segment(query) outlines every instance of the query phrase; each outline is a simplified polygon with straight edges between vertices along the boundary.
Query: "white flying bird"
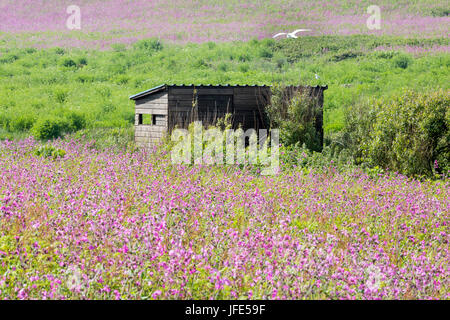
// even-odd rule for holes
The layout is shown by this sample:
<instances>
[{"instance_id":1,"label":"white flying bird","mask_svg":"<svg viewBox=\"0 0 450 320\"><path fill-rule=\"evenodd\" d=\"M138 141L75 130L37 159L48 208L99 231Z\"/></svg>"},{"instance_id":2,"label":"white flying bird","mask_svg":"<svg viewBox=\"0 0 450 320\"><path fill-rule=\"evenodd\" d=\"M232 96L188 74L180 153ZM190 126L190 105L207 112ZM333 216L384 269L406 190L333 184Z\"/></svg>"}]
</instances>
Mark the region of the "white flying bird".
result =
<instances>
[{"instance_id":1,"label":"white flying bird","mask_svg":"<svg viewBox=\"0 0 450 320\"><path fill-rule=\"evenodd\" d=\"M279 33L273 36L273 38L275 38L279 36L286 35L286 38L298 38L296 34L300 32L313 31L310 29L298 29L290 33Z\"/></svg>"}]
</instances>

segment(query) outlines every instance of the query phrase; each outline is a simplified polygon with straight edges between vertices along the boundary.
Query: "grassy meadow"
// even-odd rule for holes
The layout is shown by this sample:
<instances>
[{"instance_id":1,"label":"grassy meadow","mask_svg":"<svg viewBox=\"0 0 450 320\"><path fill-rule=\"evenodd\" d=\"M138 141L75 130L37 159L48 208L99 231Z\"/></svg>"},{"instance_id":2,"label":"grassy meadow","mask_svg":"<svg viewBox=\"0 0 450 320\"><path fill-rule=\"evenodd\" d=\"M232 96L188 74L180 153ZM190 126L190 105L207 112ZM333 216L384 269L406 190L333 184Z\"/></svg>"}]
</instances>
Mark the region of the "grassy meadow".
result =
<instances>
[{"instance_id":1,"label":"grassy meadow","mask_svg":"<svg viewBox=\"0 0 450 320\"><path fill-rule=\"evenodd\" d=\"M127 98L133 94L163 83L226 84L269 84L280 83L291 84L328 85L329 89L325 93L324 111L325 115L325 131L329 133L341 130L344 125L344 110L349 106L371 98L395 95L402 87L421 91L434 90L438 88L448 89L450 81L450 58L447 53L433 50L440 46L448 46L448 38L424 39L357 35L343 36L302 37L298 39L272 40L254 40L247 42L212 43L180 45L161 42L155 39L143 40L129 47L121 44L113 45L112 49L103 51L59 48L41 49L0 49L0 137L26 137L39 118L70 118L72 112L82 116L85 128L131 127L134 120L134 104Z\"/></svg>"}]
</instances>

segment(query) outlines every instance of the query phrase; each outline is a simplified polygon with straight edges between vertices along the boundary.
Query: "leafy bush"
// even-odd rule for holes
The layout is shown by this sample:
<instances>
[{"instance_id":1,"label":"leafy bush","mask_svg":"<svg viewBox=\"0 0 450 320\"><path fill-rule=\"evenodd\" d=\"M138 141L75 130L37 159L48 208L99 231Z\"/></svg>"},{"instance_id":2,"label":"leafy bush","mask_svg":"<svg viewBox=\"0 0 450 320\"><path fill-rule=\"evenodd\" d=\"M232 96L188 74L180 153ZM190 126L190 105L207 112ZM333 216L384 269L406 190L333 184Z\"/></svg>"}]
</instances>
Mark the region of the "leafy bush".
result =
<instances>
[{"instance_id":1,"label":"leafy bush","mask_svg":"<svg viewBox=\"0 0 450 320\"><path fill-rule=\"evenodd\" d=\"M38 119L32 128L32 132L33 136L37 139L43 140L47 140L54 139L61 136L63 133L65 128L68 128L68 124L66 120L56 117L52 116L48 116L43 118Z\"/></svg>"},{"instance_id":2,"label":"leafy bush","mask_svg":"<svg viewBox=\"0 0 450 320\"><path fill-rule=\"evenodd\" d=\"M85 128L86 126L86 118L84 114L80 112L72 111L66 115L66 117L68 125L67 131L74 132Z\"/></svg>"},{"instance_id":3,"label":"leafy bush","mask_svg":"<svg viewBox=\"0 0 450 320\"><path fill-rule=\"evenodd\" d=\"M410 57L404 54L400 54L393 59L393 62L395 66L400 68L405 69L412 63L412 61Z\"/></svg>"},{"instance_id":4,"label":"leafy bush","mask_svg":"<svg viewBox=\"0 0 450 320\"><path fill-rule=\"evenodd\" d=\"M228 69L228 64L226 62L222 62L220 63L219 63L217 68L218 68L219 71L226 72Z\"/></svg>"},{"instance_id":5,"label":"leafy bush","mask_svg":"<svg viewBox=\"0 0 450 320\"><path fill-rule=\"evenodd\" d=\"M88 61L86 57L79 57L81 58L77 59L78 63L78 66L86 66L88 63Z\"/></svg>"},{"instance_id":6,"label":"leafy bush","mask_svg":"<svg viewBox=\"0 0 450 320\"><path fill-rule=\"evenodd\" d=\"M51 145L43 145L36 149L34 153L37 157L38 156L46 158L51 158L55 160L59 158L61 158L65 156L66 152L65 150L57 148Z\"/></svg>"},{"instance_id":7,"label":"leafy bush","mask_svg":"<svg viewBox=\"0 0 450 320\"><path fill-rule=\"evenodd\" d=\"M77 64L74 60L69 58L65 58L64 60L63 58L61 65L68 68L72 67L76 67L77 65Z\"/></svg>"},{"instance_id":8,"label":"leafy bush","mask_svg":"<svg viewBox=\"0 0 450 320\"><path fill-rule=\"evenodd\" d=\"M271 128L280 128L280 142L286 146L298 143L301 145L305 144L308 149L318 151L322 150L320 133L316 129L316 120L322 111L321 107L317 104L317 100L313 98L306 92L296 92L291 96L290 90L283 86L277 85L272 88L272 93L270 105L266 108Z\"/></svg>"},{"instance_id":9,"label":"leafy bush","mask_svg":"<svg viewBox=\"0 0 450 320\"><path fill-rule=\"evenodd\" d=\"M53 50L56 54L60 55L64 55L65 54L65 50L64 49L59 47L55 47Z\"/></svg>"},{"instance_id":10,"label":"leafy bush","mask_svg":"<svg viewBox=\"0 0 450 320\"><path fill-rule=\"evenodd\" d=\"M272 58L273 56L273 52L269 49L264 47L259 50L259 56L263 58Z\"/></svg>"},{"instance_id":11,"label":"leafy bush","mask_svg":"<svg viewBox=\"0 0 450 320\"><path fill-rule=\"evenodd\" d=\"M7 63L11 63L19 59L19 56L15 54L11 53L9 54L5 54L7 55L0 56L0 64Z\"/></svg>"},{"instance_id":12,"label":"leafy bush","mask_svg":"<svg viewBox=\"0 0 450 320\"><path fill-rule=\"evenodd\" d=\"M9 123L9 131L13 132L20 131L26 131L30 129L33 125L35 121L35 117L32 115L27 113L23 113L16 117L11 119Z\"/></svg>"},{"instance_id":13,"label":"leafy bush","mask_svg":"<svg viewBox=\"0 0 450 320\"><path fill-rule=\"evenodd\" d=\"M238 60L241 62L247 62L251 60L251 56L247 53L242 53L238 55Z\"/></svg>"},{"instance_id":14,"label":"leafy bush","mask_svg":"<svg viewBox=\"0 0 450 320\"><path fill-rule=\"evenodd\" d=\"M450 9L448 8L438 7L436 8L432 8L431 11L431 15L435 17L446 17L450 15Z\"/></svg>"},{"instance_id":15,"label":"leafy bush","mask_svg":"<svg viewBox=\"0 0 450 320\"><path fill-rule=\"evenodd\" d=\"M248 72L250 68L247 64L240 64L239 67L239 71L243 72L244 73Z\"/></svg>"},{"instance_id":16,"label":"leafy bush","mask_svg":"<svg viewBox=\"0 0 450 320\"><path fill-rule=\"evenodd\" d=\"M276 65L278 69L281 69L288 64L288 62L286 58L284 57L278 57L275 61Z\"/></svg>"},{"instance_id":17,"label":"leafy bush","mask_svg":"<svg viewBox=\"0 0 450 320\"><path fill-rule=\"evenodd\" d=\"M53 90L53 95L55 99L55 101L59 103L63 103L67 100L68 94L68 90L64 88L58 87Z\"/></svg>"},{"instance_id":18,"label":"leafy bush","mask_svg":"<svg viewBox=\"0 0 450 320\"><path fill-rule=\"evenodd\" d=\"M334 62L337 62L342 61L347 59L356 58L359 56L363 55L362 54L361 52L348 51L344 51L344 52L334 55L333 56L330 60Z\"/></svg>"},{"instance_id":19,"label":"leafy bush","mask_svg":"<svg viewBox=\"0 0 450 320\"><path fill-rule=\"evenodd\" d=\"M409 90L391 100L378 100L372 105L366 105L354 106L347 111L347 118L346 133L350 136L356 161L360 163L365 163L371 166L378 166L391 169L407 175L424 176L431 176L435 173L447 173L450 169L450 92L441 90L436 92L426 93L419 93Z\"/></svg>"}]
</instances>

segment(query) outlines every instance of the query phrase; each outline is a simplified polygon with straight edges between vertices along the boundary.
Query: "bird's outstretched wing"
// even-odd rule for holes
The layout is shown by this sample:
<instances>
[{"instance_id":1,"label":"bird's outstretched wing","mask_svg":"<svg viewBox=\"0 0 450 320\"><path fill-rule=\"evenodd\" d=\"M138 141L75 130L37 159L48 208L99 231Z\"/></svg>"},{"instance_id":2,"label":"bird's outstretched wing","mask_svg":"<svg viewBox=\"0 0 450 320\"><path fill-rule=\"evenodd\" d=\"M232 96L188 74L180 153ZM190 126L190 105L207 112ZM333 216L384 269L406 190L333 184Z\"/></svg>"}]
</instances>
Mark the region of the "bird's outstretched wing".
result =
<instances>
[{"instance_id":1,"label":"bird's outstretched wing","mask_svg":"<svg viewBox=\"0 0 450 320\"><path fill-rule=\"evenodd\" d=\"M285 35L288 33L279 33L273 36L273 38L275 38L279 36Z\"/></svg>"},{"instance_id":2,"label":"bird's outstretched wing","mask_svg":"<svg viewBox=\"0 0 450 320\"><path fill-rule=\"evenodd\" d=\"M298 29L296 30L291 33L290 34L294 36L298 33L300 32L313 31L310 29Z\"/></svg>"}]
</instances>

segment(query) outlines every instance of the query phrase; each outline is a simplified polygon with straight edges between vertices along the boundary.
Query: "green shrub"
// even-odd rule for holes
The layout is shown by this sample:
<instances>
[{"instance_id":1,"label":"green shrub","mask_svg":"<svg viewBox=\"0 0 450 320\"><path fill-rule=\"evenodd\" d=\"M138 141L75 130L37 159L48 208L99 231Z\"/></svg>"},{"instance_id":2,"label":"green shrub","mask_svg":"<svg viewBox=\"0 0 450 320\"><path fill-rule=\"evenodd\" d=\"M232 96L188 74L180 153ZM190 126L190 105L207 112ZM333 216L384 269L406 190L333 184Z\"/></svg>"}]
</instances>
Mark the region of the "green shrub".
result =
<instances>
[{"instance_id":1,"label":"green shrub","mask_svg":"<svg viewBox=\"0 0 450 320\"><path fill-rule=\"evenodd\" d=\"M288 64L288 62L286 58L284 57L281 57L277 58L275 62L278 69L282 69L284 66Z\"/></svg>"},{"instance_id":2,"label":"green shrub","mask_svg":"<svg viewBox=\"0 0 450 320\"><path fill-rule=\"evenodd\" d=\"M357 162L371 166L378 166L399 172L407 175L418 176L432 176L436 173L447 173L450 168L450 91L441 91L426 93L419 93L412 91L406 91L402 94L390 100L379 100L370 105L355 106L347 110L345 131L350 137L354 155Z\"/></svg>"},{"instance_id":3,"label":"green shrub","mask_svg":"<svg viewBox=\"0 0 450 320\"><path fill-rule=\"evenodd\" d=\"M271 58L273 57L273 53L272 50L269 49L265 47L264 47L259 50L259 56L263 58Z\"/></svg>"},{"instance_id":4,"label":"green shrub","mask_svg":"<svg viewBox=\"0 0 450 320\"><path fill-rule=\"evenodd\" d=\"M0 110L0 129L7 130L9 131L9 126L11 119L8 113L6 112L2 112L1 108Z\"/></svg>"},{"instance_id":5,"label":"green shrub","mask_svg":"<svg viewBox=\"0 0 450 320\"><path fill-rule=\"evenodd\" d=\"M77 63L72 59L68 58L64 58L61 63L61 65L68 68L72 67L76 67L77 65Z\"/></svg>"},{"instance_id":6,"label":"green shrub","mask_svg":"<svg viewBox=\"0 0 450 320\"><path fill-rule=\"evenodd\" d=\"M115 83L119 85L124 85L128 83L130 79L130 77L126 75L123 74L118 76L115 79Z\"/></svg>"},{"instance_id":7,"label":"green shrub","mask_svg":"<svg viewBox=\"0 0 450 320\"><path fill-rule=\"evenodd\" d=\"M79 82L84 83L90 83L94 82L95 78L96 77L90 74L78 74L75 79Z\"/></svg>"},{"instance_id":8,"label":"green shrub","mask_svg":"<svg viewBox=\"0 0 450 320\"><path fill-rule=\"evenodd\" d=\"M67 127L66 131L69 132L75 132L79 130L84 129L86 126L86 118L84 114L80 112L74 111L70 111L66 116L68 126Z\"/></svg>"},{"instance_id":9,"label":"green shrub","mask_svg":"<svg viewBox=\"0 0 450 320\"><path fill-rule=\"evenodd\" d=\"M395 66L399 68L406 69L412 62L411 58L408 56L404 54L400 54L393 59L394 66Z\"/></svg>"},{"instance_id":10,"label":"green shrub","mask_svg":"<svg viewBox=\"0 0 450 320\"><path fill-rule=\"evenodd\" d=\"M238 55L238 60L241 62L246 62L251 60L251 56L247 53L242 53Z\"/></svg>"},{"instance_id":11,"label":"green shrub","mask_svg":"<svg viewBox=\"0 0 450 320\"><path fill-rule=\"evenodd\" d=\"M66 151L62 149L56 148L54 146L48 145L43 145L36 149L35 148L34 155L46 158L51 158L55 160L63 157L66 155Z\"/></svg>"},{"instance_id":12,"label":"green shrub","mask_svg":"<svg viewBox=\"0 0 450 320\"><path fill-rule=\"evenodd\" d=\"M334 62L337 62L342 61L348 59L357 58L357 57L362 55L362 53L360 52L349 51L345 51L338 54L334 55L333 56L330 60Z\"/></svg>"},{"instance_id":13,"label":"green shrub","mask_svg":"<svg viewBox=\"0 0 450 320\"><path fill-rule=\"evenodd\" d=\"M448 8L438 7L436 8L432 8L431 11L431 15L435 17L448 17L450 14L450 9Z\"/></svg>"},{"instance_id":14,"label":"green shrub","mask_svg":"<svg viewBox=\"0 0 450 320\"><path fill-rule=\"evenodd\" d=\"M53 50L56 54L60 55L64 55L65 54L65 50L64 49L59 47L55 47Z\"/></svg>"},{"instance_id":15,"label":"green shrub","mask_svg":"<svg viewBox=\"0 0 450 320\"><path fill-rule=\"evenodd\" d=\"M53 91L53 95L55 99L55 101L62 104L63 103L67 100L68 94L68 90L64 88L56 87Z\"/></svg>"},{"instance_id":16,"label":"green shrub","mask_svg":"<svg viewBox=\"0 0 450 320\"><path fill-rule=\"evenodd\" d=\"M239 67L239 71L243 72L244 73L248 72L250 68L249 67L247 64L240 64Z\"/></svg>"},{"instance_id":17,"label":"green shrub","mask_svg":"<svg viewBox=\"0 0 450 320\"><path fill-rule=\"evenodd\" d=\"M209 64L202 58L200 58L196 60L192 63L192 66L195 68L202 68L209 67Z\"/></svg>"},{"instance_id":18,"label":"green shrub","mask_svg":"<svg viewBox=\"0 0 450 320\"><path fill-rule=\"evenodd\" d=\"M79 57L81 58L77 59L78 63L78 66L86 66L88 63L88 61L86 57Z\"/></svg>"},{"instance_id":19,"label":"green shrub","mask_svg":"<svg viewBox=\"0 0 450 320\"><path fill-rule=\"evenodd\" d=\"M29 47L31 48L26 48L25 47L24 52L28 54L32 54L36 52L38 50L35 48Z\"/></svg>"},{"instance_id":20,"label":"green shrub","mask_svg":"<svg viewBox=\"0 0 450 320\"><path fill-rule=\"evenodd\" d=\"M316 129L316 121L322 111L321 107L317 104L317 100L312 98L307 92L296 92L292 97L288 92L289 90L283 86L277 85L272 88L272 94L270 104L266 109L271 128L276 128L280 129L280 139L281 143L287 146L299 143L301 145L305 144L308 149L316 151L322 150L321 139L320 133Z\"/></svg>"},{"instance_id":21,"label":"green shrub","mask_svg":"<svg viewBox=\"0 0 450 320\"><path fill-rule=\"evenodd\" d=\"M226 72L228 69L228 64L225 62L221 62L222 63L219 63L217 68L219 68L217 69L223 72Z\"/></svg>"},{"instance_id":22,"label":"green shrub","mask_svg":"<svg viewBox=\"0 0 450 320\"><path fill-rule=\"evenodd\" d=\"M44 140L49 140L54 139L60 137L63 133L68 127L67 121L61 118L56 117L52 116L46 116L48 117L41 118L37 120L32 128L32 132L33 136L37 139Z\"/></svg>"},{"instance_id":23,"label":"green shrub","mask_svg":"<svg viewBox=\"0 0 450 320\"><path fill-rule=\"evenodd\" d=\"M32 115L27 113L23 113L14 118L11 119L9 125L9 131L13 132L22 131L28 131L33 125L35 121L35 117Z\"/></svg>"}]
</instances>

